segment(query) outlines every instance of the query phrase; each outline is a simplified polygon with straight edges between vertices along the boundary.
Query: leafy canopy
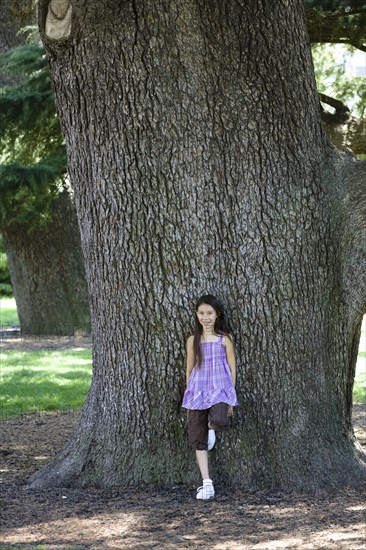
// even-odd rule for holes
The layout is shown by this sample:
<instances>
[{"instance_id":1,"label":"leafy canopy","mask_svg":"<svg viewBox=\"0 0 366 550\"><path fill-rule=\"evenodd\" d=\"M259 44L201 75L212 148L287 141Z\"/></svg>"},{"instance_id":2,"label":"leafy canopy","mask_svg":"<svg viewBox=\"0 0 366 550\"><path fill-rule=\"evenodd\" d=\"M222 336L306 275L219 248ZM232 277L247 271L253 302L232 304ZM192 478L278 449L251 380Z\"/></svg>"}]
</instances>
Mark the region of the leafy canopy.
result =
<instances>
[{"instance_id":1,"label":"leafy canopy","mask_svg":"<svg viewBox=\"0 0 366 550\"><path fill-rule=\"evenodd\" d=\"M355 51L354 47L346 46L340 46L328 44L315 44L312 49L313 58L318 91L323 94L335 98L343 103L351 110L353 115L361 119L365 118L366 110L366 76L353 76L347 69L347 65Z\"/></svg>"},{"instance_id":2,"label":"leafy canopy","mask_svg":"<svg viewBox=\"0 0 366 550\"><path fill-rule=\"evenodd\" d=\"M66 171L66 151L55 109L46 58L43 48L34 41L10 50L3 55L0 62L1 69L14 78L14 85L0 88L0 223L5 224L20 222L33 226L47 222L51 216L53 201L64 187Z\"/></svg>"},{"instance_id":3,"label":"leafy canopy","mask_svg":"<svg viewBox=\"0 0 366 550\"><path fill-rule=\"evenodd\" d=\"M366 52L366 0L304 0L307 20L307 25L310 37L312 43L330 43L347 44Z\"/></svg>"}]
</instances>

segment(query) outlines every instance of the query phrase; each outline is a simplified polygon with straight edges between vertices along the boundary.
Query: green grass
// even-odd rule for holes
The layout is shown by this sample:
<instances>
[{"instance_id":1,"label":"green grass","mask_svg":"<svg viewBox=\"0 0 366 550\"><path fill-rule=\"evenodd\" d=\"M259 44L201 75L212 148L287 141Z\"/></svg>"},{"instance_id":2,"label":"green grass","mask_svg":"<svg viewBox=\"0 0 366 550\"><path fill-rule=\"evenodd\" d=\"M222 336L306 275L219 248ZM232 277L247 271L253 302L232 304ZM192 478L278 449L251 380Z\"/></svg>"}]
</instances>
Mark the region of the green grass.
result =
<instances>
[{"instance_id":1,"label":"green grass","mask_svg":"<svg viewBox=\"0 0 366 550\"><path fill-rule=\"evenodd\" d=\"M362 366L362 367L357 369L356 372L353 389L353 403L362 404L366 404L366 368ZM366 358L366 352L359 352L358 356L361 357Z\"/></svg>"},{"instance_id":2,"label":"green grass","mask_svg":"<svg viewBox=\"0 0 366 550\"><path fill-rule=\"evenodd\" d=\"M361 373L357 375L356 375L354 383L353 392L353 403L356 404L366 404L366 373Z\"/></svg>"},{"instance_id":3,"label":"green grass","mask_svg":"<svg viewBox=\"0 0 366 550\"><path fill-rule=\"evenodd\" d=\"M0 326L19 325L19 320L16 306L14 298L0 298Z\"/></svg>"},{"instance_id":4,"label":"green grass","mask_svg":"<svg viewBox=\"0 0 366 550\"><path fill-rule=\"evenodd\" d=\"M91 380L91 349L77 349L73 350L51 351L42 350L38 351L0 351L0 373L1 385L0 408L0 418L4 419L27 413L45 411L78 409L83 405Z\"/></svg>"}]
</instances>

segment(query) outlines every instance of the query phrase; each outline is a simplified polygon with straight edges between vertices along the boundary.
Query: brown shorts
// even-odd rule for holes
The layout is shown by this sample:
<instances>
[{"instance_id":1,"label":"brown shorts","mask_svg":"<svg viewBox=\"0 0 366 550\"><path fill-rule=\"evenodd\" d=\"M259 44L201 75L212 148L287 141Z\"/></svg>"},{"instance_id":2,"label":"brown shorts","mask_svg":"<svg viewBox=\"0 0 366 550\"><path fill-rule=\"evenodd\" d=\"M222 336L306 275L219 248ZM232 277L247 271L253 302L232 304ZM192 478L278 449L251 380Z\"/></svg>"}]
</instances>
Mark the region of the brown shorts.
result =
<instances>
[{"instance_id":1,"label":"brown shorts","mask_svg":"<svg viewBox=\"0 0 366 550\"><path fill-rule=\"evenodd\" d=\"M210 408L202 410L188 410L188 440L193 449L198 450L207 450L208 446L208 422L210 422L213 428L217 431L223 431L228 425L228 405L225 403L218 403Z\"/></svg>"}]
</instances>

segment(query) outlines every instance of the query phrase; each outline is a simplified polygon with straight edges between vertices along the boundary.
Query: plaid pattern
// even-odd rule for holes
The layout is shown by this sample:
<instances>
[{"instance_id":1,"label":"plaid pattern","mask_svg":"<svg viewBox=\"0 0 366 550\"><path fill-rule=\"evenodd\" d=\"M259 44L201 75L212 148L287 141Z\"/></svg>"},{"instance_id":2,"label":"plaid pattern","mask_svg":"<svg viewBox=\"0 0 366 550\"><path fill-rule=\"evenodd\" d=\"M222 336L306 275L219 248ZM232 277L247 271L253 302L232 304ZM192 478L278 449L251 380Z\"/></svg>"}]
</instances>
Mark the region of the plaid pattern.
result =
<instances>
[{"instance_id":1,"label":"plaid pattern","mask_svg":"<svg viewBox=\"0 0 366 550\"><path fill-rule=\"evenodd\" d=\"M202 362L200 367L195 366L192 372L183 398L182 407L187 409L196 410L202 410L207 409L218 403L225 403L232 406L238 406L235 388L233 387L230 369L226 357L226 349L222 342L223 334L217 342L211 342L201 343Z\"/></svg>"}]
</instances>

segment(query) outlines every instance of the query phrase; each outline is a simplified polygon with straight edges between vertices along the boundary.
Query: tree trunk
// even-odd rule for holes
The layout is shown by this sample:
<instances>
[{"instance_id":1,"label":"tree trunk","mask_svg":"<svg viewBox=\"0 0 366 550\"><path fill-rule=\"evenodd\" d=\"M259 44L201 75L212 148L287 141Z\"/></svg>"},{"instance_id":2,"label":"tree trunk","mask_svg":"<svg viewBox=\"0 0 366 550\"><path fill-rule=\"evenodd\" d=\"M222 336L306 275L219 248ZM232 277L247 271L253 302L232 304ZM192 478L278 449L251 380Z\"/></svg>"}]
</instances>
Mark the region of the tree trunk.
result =
<instances>
[{"instance_id":1,"label":"tree trunk","mask_svg":"<svg viewBox=\"0 0 366 550\"><path fill-rule=\"evenodd\" d=\"M321 108L321 115L325 130L328 136L334 145L339 148L350 148L356 155L366 154L366 120L359 119L351 115L348 107L338 100L320 93L319 95L321 102L325 103L335 108L335 113L330 113Z\"/></svg>"},{"instance_id":2,"label":"tree trunk","mask_svg":"<svg viewBox=\"0 0 366 550\"><path fill-rule=\"evenodd\" d=\"M22 334L29 335L73 335L78 332L90 334L90 320L87 287L78 226L75 209L67 192L63 192L55 201L53 211L52 220L44 226L33 228L15 223L1 228L20 322Z\"/></svg>"},{"instance_id":3,"label":"tree trunk","mask_svg":"<svg viewBox=\"0 0 366 550\"><path fill-rule=\"evenodd\" d=\"M65 134L91 294L94 358L93 382L75 436L56 459L32 478L33 487L62 484L111 486L138 483L176 483L198 479L194 458L186 443L185 415L180 406L184 383L185 338L192 330L194 300L202 293L214 293L227 305L233 325L239 364L237 426L222 437L210 459L214 481L250 489L263 487L299 491L356 483L366 476L361 453L355 445L350 422L351 391L359 326L366 303L364 258L365 200L362 194L351 226L348 212L353 189L361 185L360 165L330 145L322 129L301 0L279 1L198 2L191 0L72 3L71 23L53 39L55 29L47 36L48 1L40 1L40 26L49 56L58 109ZM57 17L66 17L68 1Z\"/></svg>"},{"instance_id":4,"label":"tree trunk","mask_svg":"<svg viewBox=\"0 0 366 550\"><path fill-rule=\"evenodd\" d=\"M342 122L334 115L326 116L324 122L324 127L327 134L335 145L340 148L348 148L358 155L366 155L366 120L356 118L348 114L348 116L344 116Z\"/></svg>"}]
</instances>

